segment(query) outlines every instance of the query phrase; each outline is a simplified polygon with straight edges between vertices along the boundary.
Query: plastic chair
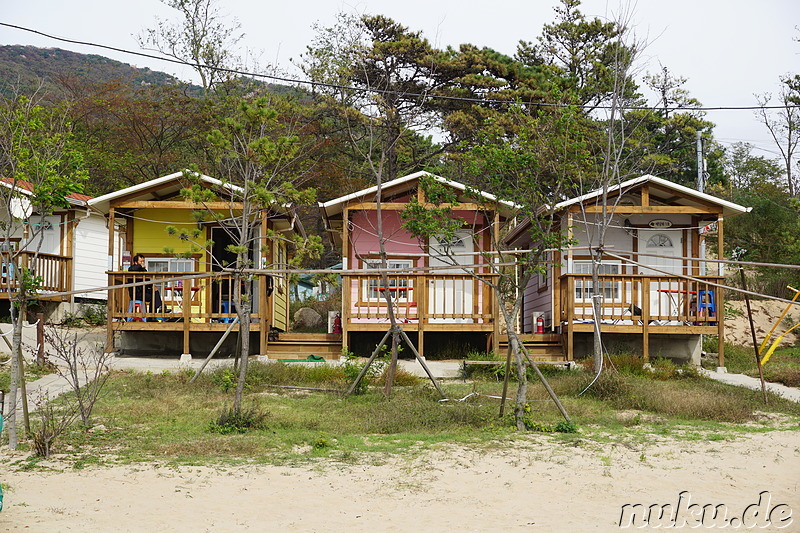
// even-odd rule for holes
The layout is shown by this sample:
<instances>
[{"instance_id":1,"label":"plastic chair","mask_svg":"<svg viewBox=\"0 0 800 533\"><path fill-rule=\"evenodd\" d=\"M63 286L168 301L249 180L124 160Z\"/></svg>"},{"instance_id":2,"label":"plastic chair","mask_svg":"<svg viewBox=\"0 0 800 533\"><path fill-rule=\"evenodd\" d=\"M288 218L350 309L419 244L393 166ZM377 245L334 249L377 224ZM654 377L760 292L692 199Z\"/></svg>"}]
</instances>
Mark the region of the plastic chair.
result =
<instances>
[{"instance_id":1,"label":"plastic chair","mask_svg":"<svg viewBox=\"0 0 800 533\"><path fill-rule=\"evenodd\" d=\"M139 300L130 300L128 308L128 314L137 313L141 313L144 306L143 301ZM140 321L147 322L147 317L127 317L126 322Z\"/></svg>"}]
</instances>

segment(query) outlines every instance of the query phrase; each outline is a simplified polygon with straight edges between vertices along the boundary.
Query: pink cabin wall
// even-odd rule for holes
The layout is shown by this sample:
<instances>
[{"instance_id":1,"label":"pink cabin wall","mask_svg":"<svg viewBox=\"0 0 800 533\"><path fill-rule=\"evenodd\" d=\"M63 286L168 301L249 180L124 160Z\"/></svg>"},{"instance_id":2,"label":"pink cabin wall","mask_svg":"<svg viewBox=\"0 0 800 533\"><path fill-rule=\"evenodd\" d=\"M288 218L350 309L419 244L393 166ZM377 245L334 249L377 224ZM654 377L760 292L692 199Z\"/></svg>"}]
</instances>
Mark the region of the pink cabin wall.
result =
<instances>
[{"instance_id":1,"label":"pink cabin wall","mask_svg":"<svg viewBox=\"0 0 800 533\"><path fill-rule=\"evenodd\" d=\"M377 234L377 213L373 211L357 211L350 214L350 234L348 262L351 268L361 268L360 257L375 256L379 249L379 242ZM387 253L391 256L415 255L422 254L426 252L417 239L406 230L402 228L402 222L399 211L393 210L382 211L383 217L383 233L387 241L385 245ZM484 215L471 211L454 211L454 217L462 219L470 227L475 227L478 232L483 228ZM425 266L425 257L415 257L415 266ZM482 238L477 246L483 245Z\"/></svg>"},{"instance_id":2,"label":"pink cabin wall","mask_svg":"<svg viewBox=\"0 0 800 533\"><path fill-rule=\"evenodd\" d=\"M349 254L348 261L352 268L361 268L360 257L375 256L380 248L377 232L377 213L373 211L359 211L351 214L350 219L351 224ZM402 227L399 211L383 211L383 234L387 241L385 245L387 253L392 256L400 256L410 254L422 254L424 251L415 237ZM416 266L424 266L424 257L419 256L416 260Z\"/></svg>"}]
</instances>

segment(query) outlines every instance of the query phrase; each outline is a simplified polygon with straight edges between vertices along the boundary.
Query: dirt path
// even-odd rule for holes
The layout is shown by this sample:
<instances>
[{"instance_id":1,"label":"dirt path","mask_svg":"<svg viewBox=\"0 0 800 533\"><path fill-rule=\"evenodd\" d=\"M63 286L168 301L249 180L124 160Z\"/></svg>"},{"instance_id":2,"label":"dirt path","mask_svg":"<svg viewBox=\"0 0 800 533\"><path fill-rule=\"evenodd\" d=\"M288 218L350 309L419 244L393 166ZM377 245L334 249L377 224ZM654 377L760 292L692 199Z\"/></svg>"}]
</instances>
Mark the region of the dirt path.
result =
<instances>
[{"instance_id":1,"label":"dirt path","mask_svg":"<svg viewBox=\"0 0 800 533\"><path fill-rule=\"evenodd\" d=\"M691 504L727 505L728 518L741 516L750 505L758 504L761 491L769 491L770 501L761 505L800 513L800 431L774 431L714 442L654 437L645 445L597 444L585 440L567 446L541 434L521 443L507 443L488 450L453 448L406 457L371 460L369 464L345 465L328 462L310 466L240 466L227 468L131 466L62 471L25 472L9 468L8 456L0 475L7 487L6 508L0 515L0 530L37 532L74 531L153 532L245 531L334 532L387 531L406 532L617 531L624 504L676 504L681 491ZM797 531L800 514L786 528L766 527L759 531Z\"/></svg>"}]
</instances>

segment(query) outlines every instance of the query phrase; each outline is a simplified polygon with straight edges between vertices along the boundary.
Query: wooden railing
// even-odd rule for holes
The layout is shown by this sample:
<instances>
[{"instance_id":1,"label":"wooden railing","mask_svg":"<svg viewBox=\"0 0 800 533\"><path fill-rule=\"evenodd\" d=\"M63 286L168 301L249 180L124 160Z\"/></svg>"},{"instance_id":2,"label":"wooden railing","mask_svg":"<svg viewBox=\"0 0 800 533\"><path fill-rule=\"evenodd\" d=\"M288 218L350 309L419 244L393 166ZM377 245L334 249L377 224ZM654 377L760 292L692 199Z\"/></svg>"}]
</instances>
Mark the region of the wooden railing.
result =
<instances>
[{"instance_id":1,"label":"wooden railing","mask_svg":"<svg viewBox=\"0 0 800 533\"><path fill-rule=\"evenodd\" d=\"M232 276L226 275L212 277L199 277L204 273L194 272L108 272L110 286L152 281L149 285L110 289L108 297L109 317L112 321L183 322L187 320L192 323L228 323L236 317L236 310L233 303L234 283ZM257 320L260 316L259 306L253 305L252 318ZM195 278L176 280L188 276L199 276Z\"/></svg>"},{"instance_id":2,"label":"wooden railing","mask_svg":"<svg viewBox=\"0 0 800 533\"><path fill-rule=\"evenodd\" d=\"M413 323L475 323L490 324L494 322L494 294L490 286L466 273L393 273L388 276L388 282L385 286L380 274L366 271L362 273L343 273L343 319L353 322L383 322L388 320L388 309L385 294L389 291L395 315L400 322Z\"/></svg>"},{"instance_id":3,"label":"wooden railing","mask_svg":"<svg viewBox=\"0 0 800 533\"><path fill-rule=\"evenodd\" d=\"M54 254L41 253L37 254L33 252L21 251L14 257L10 257L6 254L2 254L0 270L0 292L13 292L19 289L20 273L22 268L29 269L33 275L42 278L38 293L45 295L49 292L57 292L68 291L72 289L72 274L73 258Z\"/></svg>"},{"instance_id":4,"label":"wooden railing","mask_svg":"<svg viewBox=\"0 0 800 533\"><path fill-rule=\"evenodd\" d=\"M711 283L720 283L723 278L706 276L694 281L668 276L630 275L600 275L596 291L590 274L567 274L560 277L560 323L599 321L604 324L621 325L691 325L712 326L717 324L721 302L716 298L717 290ZM600 316L596 317L592 308L592 297L599 292L603 296Z\"/></svg>"}]
</instances>

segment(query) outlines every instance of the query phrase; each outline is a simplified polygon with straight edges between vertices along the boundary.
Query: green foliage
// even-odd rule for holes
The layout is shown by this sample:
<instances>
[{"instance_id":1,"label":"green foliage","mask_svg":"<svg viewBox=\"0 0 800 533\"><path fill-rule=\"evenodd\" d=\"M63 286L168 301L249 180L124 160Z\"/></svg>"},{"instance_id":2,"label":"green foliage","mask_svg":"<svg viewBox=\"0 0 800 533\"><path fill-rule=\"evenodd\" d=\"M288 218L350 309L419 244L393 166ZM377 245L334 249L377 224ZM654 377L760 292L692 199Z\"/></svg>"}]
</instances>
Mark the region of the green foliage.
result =
<instances>
[{"instance_id":1,"label":"green foliage","mask_svg":"<svg viewBox=\"0 0 800 533\"><path fill-rule=\"evenodd\" d=\"M265 428L268 415L269 414L254 406L237 411L232 408L224 409L215 420L209 423L208 428L210 432L217 433L223 435L238 434L242 434L252 430L260 430Z\"/></svg>"},{"instance_id":2,"label":"green foliage","mask_svg":"<svg viewBox=\"0 0 800 533\"><path fill-rule=\"evenodd\" d=\"M229 392L236 387L237 377L235 372L230 368L225 367L216 370L212 375L212 381L225 393Z\"/></svg>"},{"instance_id":3,"label":"green foliage","mask_svg":"<svg viewBox=\"0 0 800 533\"><path fill-rule=\"evenodd\" d=\"M381 349L381 355L373 361L363 378L353 391L353 394L359 395L365 393L370 382L381 376L386 367L389 349L385 344ZM365 367L366 361L356 357L345 347L342 350L342 355L340 359L342 369L348 384L352 384Z\"/></svg>"},{"instance_id":4,"label":"green foliage","mask_svg":"<svg viewBox=\"0 0 800 533\"><path fill-rule=\"evenodd\" d=\"M62 320L62 324L68 327L80 327L84 325L93 326L101 326L106 323L107 313L105 304L81 304L75 313L66 312Z\"/></svg>"}]
</instances>

